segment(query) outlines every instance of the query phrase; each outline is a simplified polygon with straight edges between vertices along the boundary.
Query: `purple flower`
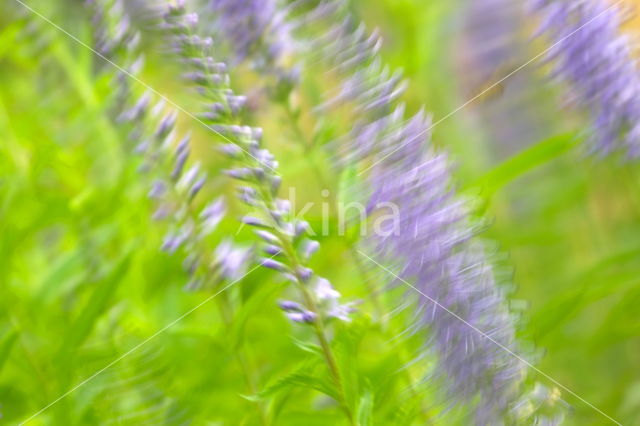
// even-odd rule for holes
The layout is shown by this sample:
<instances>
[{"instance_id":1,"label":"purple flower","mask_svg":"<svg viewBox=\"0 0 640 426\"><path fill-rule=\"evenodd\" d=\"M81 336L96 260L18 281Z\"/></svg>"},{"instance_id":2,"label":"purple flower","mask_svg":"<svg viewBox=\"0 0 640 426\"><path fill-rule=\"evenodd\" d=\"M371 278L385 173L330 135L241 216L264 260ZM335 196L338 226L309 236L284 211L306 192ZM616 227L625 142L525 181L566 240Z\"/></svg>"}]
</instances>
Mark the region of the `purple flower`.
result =
<instances>
[{"instance_id":1,"label":"purple flower","mask_svg":"<svg viewBox=\"0 0 640 426\"><path fill-rule=\"evenodd\" d=\"M217 66L215 72L202 72L201 64L220 64L211 57L211 47L209 42L193 33L197 19L187 13L181 5L168 9L164 16L164 28L170 36L172 46L184 64L184 75L204 98L204 106L211 114L207 116L211 128L227 141L222 147L223 152L229 156L234 166L225 173L241 183L239 198L257 210L257 216L249 215L242 219L243 223L256 229L255 233L264 243L262 250L272 256L268 258L259 259L260 265L278 272L286 279L295 283L304 294L305 304L304 309L286 313L295 322L311 323L322 317L348 318L349 308L339 308L337 300L338 293L326 287L318 294L308 287L316 275L305 263L318 247L318 243L306 238L310 230L308 225L292 216L288 202L277 197L281 179L277 173L278 163L272 154L262 146L262 129L238 124L234 118L244 106L246 98L235 94L231 88L226 66ZM243 55L247 54L262 35L275 11L273 4L249 1L213 1L212 5L220 14L220 24L236 46L236 51ZM179 182L192 182L197 174L197 170L186 173ZM332 294L331 304L323 303L326 294ZM181 168L184 160L178 155L176 160ZM178 153L188 152L186 148Z\"/></svg>"},{"instance_id":2,"label":"purple flower","mask_svg":"<svg viewBox=\"0 0 640 426\"><path fill-rule=\"evenodd\" d=\"M184 258L183 267L190 277L189 289L195 289L205 285L212 286L223 280L236 280L244 275L250 255L250 250L236 247L228 239L212 250L202 242L215 230L225 214L224 199L216 199L200 209L193 201L207 183L206 175L201 171L198 163L190 162L190 136L177 140L175 128L177 117L177 111L166 108L162 101L152 105L152 98L148 92L137 94L127 77L117 81L114 120L123 126L131 127L130 137L136 142L136 153L143 157L144 164L140 169L155 176L148 195L157 204L153 219L167 221L171 230L165 236L161 248L165 252L174 254L180 251ZM132 27L123 2L119 0L88 1L92 10L96 45L101 54L122 66L134 75L139 74L142 66L141 53L137 50L140 34ZM191 27L197 24L197 16L187 14L184 21ZM155 127L155 132L148 131Z\"/></svg>"},{"instance_id":3,"label":"purple flower","mask_svg":"<svg viewBox=\"0 0 640 426\"><path fill-rule=\"evenodd\" d=\"M148 194L149 198L156 199L161 199L161 197L165 194L167 190L167 186L166 185L163 181L157 180L153 183L153 184L151 189Z\"/></svg>"},{"instance_id":4,"label":"purple flower","mask_svg":"<svg viewBox=\"0 0 640 426\"><path fill-rule=\"evenodd\" d=\"M519 55L516 49L520 48L517 37L522 21L520 11L521 3L511 0L466 0L464 11L464 31L467 44L464 48L464 54L472 55L476 59L473 64L475 77L485 81L493 76L497 67L511 61Z\"/></svg>"},{"instance_id":5,"label":"purple flower","mask_svg":"<svg viewBox=\"0 0 640 426\"><path fill-rule=\"evenodd\" d=\"M214 200L204 207L199 216L200 224L203 233L208 234L212 233L217 227L220 222L224 217L226 213L226 204L223 198L221 197Z\"/></svg>"},{"instance_id":6,"label":"purple flower","mask_svg":"<svg viewBox=\"0 0 640 426\"><path fill-rule=\"evenodd\" d=\"M281 272L287 272L289 271L288 267L284 264L282 263L269 258L266 258L261 260L261 265L267 268L275 270Z\"/></svg>"},{"instance_id":7,"label":"purple flower","mask_svg":"<svg viewBox=\"0 0 640 426\"><path fill-rule=\"evenodd\" d=\"M630 40L621 31L624 14L620 6L605 0L578 0L570 1L548 0L529 0L532 9L543 18L537 32L546 37L552 45L547 57L552 64L552 75L568 85L569 101L587 112L591 118L593 133L590 149L593 153L603 156L618 151L625 151L631 159L640 155L640 79L637 63L633 53Z\"/></svg>"},{"instance_id":8,"label":"purple flower","mask_svg":"<svg viewBox=\"0 0 640 426\"><path fill-rule=\"evenodd\" d=\"M377 54L381 39L375 32L370 35L337 7L326 19L329 28L322 36L310 37L315 58L324 62L339 79L340 91L317 109L326 113L336 105L355 104L355 124L341 139L339 150L343 162L375 166L368 172L369 200L368 211L374 216L379 203L391 203L399 209L399 223L395 232L382 232L369 240L368 251L376 261L390 268L400 278L391 280L398 284L415 286L406 291L418 304L420 321L416 329L430 331L425 347L439 360L432 377L449 386L450 404L470 404L475 406L477 424L498 424L515 402L523 376L523 364L504 349L516 351L513 320L506 305L505 296L495 281L481 243L475 239L476 229L472 226L466 204L455 196L449 163L445 155L436 151L430 139L430 120L422 111L408 119L399 100L406 86L400 74L391 72L381 62ZM340 316L344 309L335 309L333 315Z\"/></svg>"},{"instance_id":9,"label":"purple flower","mask_svg":"<svg viewBox=\"0 0 640 426\"><path fill-rule=\"evenodd\" d=\"M376 166L371 174L371 184L374 189L372 200L375 204L383 202L396 204L400 210L398 230L373 237L375 259L392 267L399 278L414 287L408 292L419 294L419 307L423 326L431 331L427 347L432 348L440 362L439 372L433 374L448 383L452 394L456 399L470 401L479 396L476 414L478 424L492 424L506 412L517 396L518 385L523 377L523 364L503 348L515 349L513 322L505 303L505 297L495 282L491 266L486 259L481 243L472 238L476 232L470 224L466 205L455 197L451 180L449 163L445 155L435 153L429 146L429 120L413 118L400 134L395 144L404 147Z\"/></svg>"},{"instance_id":10,"label":"purple flower","mask_svg":"<svg viewBox=\"0 0 640 426\"><path fill-rule=\"evenodd\" d=\"M228 49L232 66L246 60L261 76L269 75L266 91L273 99L285 100L299 80L299 67L289 61L291 54L295 49L294 42L291 36L292 25L287 18L289 7L278 8L278 0L210 0L209 12L211 16L211 32L217 40L221 40ZM237 98L237 102L233 102L229 105L236 113L247 104L247 98L242 96ZM259 96L251 96L252 102L248 102L252 108L256 108ZM257 87L252 91L253 95L262 91Z\"/></svg>"},{"instance_id":11,"label":"purple flower","mask_svg":"<svg viewBox=\"0 0 640 426\"><path fill-rule=\"evenodd\" d=\"M227 280L232 282L240 279L246 274L247 266L251 259L251 250L247 248L242 248L235 245L231 239L224 239L218 246L215 251L215 258L220 269L222 276Z\"/></svg>"},{"instance_id":12,"label":"purple flower","mask_svg":"<svg viewBox=\"0 0 640 426\"><path fill-rule=\"evenodd\" d=\"M242 60L259 49L266 57L262 60L276 61L285 49L288 42L288 32L276 6L276 0L211 0L210 5L215 22L214 26L219 36L229 42L236 62Z\"/></svg>"},{"instance_id":13,"label":"purple flower","mask_svg":"<svg viewBox=\"0 0 640 426\"><path fill-rule=\"evenodd\" d=\"M302 312L287 312L286 315L289 319L295 322L304 323L312 323L316 320L317 316L314 312L308 311L304 311Z\"/></svg>"},{"instance_id":14,"label":"purple flower","mask_svg":"<svg viewBox=\"0 0 640 426\"><path fill-rule=\"evenodd\" d=\"M327 279L323 278L318 278L315 285L314 290L317 296L318 300L322 301L325 300L334 300L340 298L340 292L336 291Z\"/></svg>"},{"instance_id":15,"label":"purple flower","mask_svg":"<svg viewBox=\"0 0 640 426\"><path fill-rule=\"evenodd\" d=\"M280 308L287 312L294 311L298 311L298 312L303 310L303 308L299 303L292 301L283 301L279 303Z\"/></svg>"},{"instance_id":16,"label":"purple flower","mask_svg":"<svg viewBox=\"0 0 640 426\"><path fill-rule=\"evenodd\" d=\"M351 320L350 315L356 310L353 307L353 303L341 304L339 302L341 295L331 284L327 279L320 277L316 277L315 282L312 288L320 304L328 317L338 319L347 322Z\"/></svg>"},{"instance_id":17,"label":"purple flower","mask_svg":"<svg viewBox=\"0 0 640 426\"><path fill-rule=\"evenodd\" d=\"M463 97L467 100L478 98L467 106L477 127L481 129L493 160L498 161L505 160L527 146L549 137L557 132L549 114L543 113L539 107L539 101L546 95L540 92L541 79L532 67L521 68L532 56L525 33L526 16L522 2L511 0L466 0L461 11L463 18L462 28L456 41L455 60L456 79Z\"/></svg>"}]
</instances>

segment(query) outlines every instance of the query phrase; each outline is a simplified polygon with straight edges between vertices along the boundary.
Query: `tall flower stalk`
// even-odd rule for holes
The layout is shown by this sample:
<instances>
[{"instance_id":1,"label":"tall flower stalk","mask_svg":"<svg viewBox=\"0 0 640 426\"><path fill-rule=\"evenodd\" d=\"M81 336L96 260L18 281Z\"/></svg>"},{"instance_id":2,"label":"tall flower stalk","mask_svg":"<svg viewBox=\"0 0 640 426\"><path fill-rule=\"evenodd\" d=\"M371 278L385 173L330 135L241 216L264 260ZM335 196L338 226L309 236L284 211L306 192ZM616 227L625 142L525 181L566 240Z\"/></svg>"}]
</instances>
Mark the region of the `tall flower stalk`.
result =
<instances>
[{"instance_id":1,"label":"tall flower stalk","mask_svg":"<svg viewBox=\"0 0 640 426\"><path fill-rule=\"evenodd\" d=\"M394 282L416 283L408 294L417 298L421 320L416 330L428 330L431 337L425 346L440 360L431 378L447 383L452 402L475 405L477 424L493 424L506 416L516 403L524 374L522 364L502 348L515 349L514 325L503 293L496 283L481 243L474 238L478 228L471 225L467 205L456 196L446 155L437 152L430 141L430 118L422 112L408 118L400 98L406 86L401 74L387 69L377 54L382 41L378 33L369 34L346 10L344 1L320 2L316 9L294 17L300 22L307 22L306 15L326 17L321 34L311 33L302 25L294 26L302 29L311 55L307 55L308 63L324 63L338 82L339 90L315 109L318 114L327 114L345 105L353 105L353 125L338 141L336 149L343 165L356 164L366 173L369 190L369 211L373 216L379 203L392 203L400 209L399 223L366 241L363 247L375 261L390 268L397 277Z\"/></svg>"},{"instance_id":2,"label":"tall flower stalk","mask_svg":"<svg viewBox=\"0 0 640 426\"><path fill-rule=\"evenodd\" d=\"M134 29L123 2L118 0L100 2L91 0L97 50L105 57L120 62L129 75L119 72L111 82L115 90L113 111L114 119L128 127L130 140L134 146L129 147L143 159L139 171L151 176L152 181L148 195L157 204L153 219L168 222L171 229L164 239L162 249L171 254L181 250L185 256L184 267L191 277L188 288L194 290L203 286L212 287L225 280L239 279L245 269L249 254L248 250L238 248L229 240L222 241L215 250L209 250L207 241L225 215L225 201L219 197L203 203L196 202L208 180L200 161L191 160L190 136L179 136L176 130L177 112L166 106L163 99L153 104L153 97L148 91L138 96L132 86L131 77L139 75L143 69L144 58L138 49L141 34Z\"/></svg>"},{"instance_id":3,"label":"tall flower stalk","mask_svg":"<svg viewBox=\"0 0 640 426\"><path fill-rule=\"evenodd\" d=\"M277 197L282 180L277 172L278 164L271 153L261 146L262 129L241 125L239 116L246 98L234 94L230 87L226 66L211 57L212 39L199 37L195 32L198 19L196 14L187 12L182 4L170 6L164 17L163 29L170 37L170 44L180 59L185 69L184 77L191 82L204 100L204 110L199 117L226 142L220 146L220 150L229 157L233 165L226 173L241 183L238 189L240 199L258 213L242 218L245 224L254 228L256 234L262 241L262 251L267 255L260 260L262 266L278 271L283 277L292 282L301 294L301 301L282 301L281 307L292 321L311 325L319 342L323 356L335 386L335 397L349 419L353 422L354 416L345 398L340 371L327 334L326 323L331 317L347 321L351 306L339 304L340 295L326 279L316 275L308 266L309 259L319 247L318 242L309 238L309 223L294 218L288 201Z\"/></svg>"},{"instance_id":4,"label":"tall flower stalk","mask_svg":"<svg viewBox=\"0 0 640 426\"><path fill-rule=\"evenodd\" d=\"M629 37L624 35L621 28L625 15L623 7L618 3L601 0L529 0L530 8L542 19L536 33L548 40L551 46L546 58L551 64L552 76L567 85L569 102L589 114L593 133L590 144L590 152L602 156L616 152L624 152L630 160L640 156L640 78L637 60Z\"/></svg>"},{"instance_id":5,"label":"tall flower stalk","mask_svg":"<svg viewBox=\"0 0 640 426\"><path fill-rule=\"evenodd\" d=\"M200 12L203 22L202 29L203 33L211 36L217 41L216 56L223 58L230 66L235 67L241 64L247 64L269 82L267 89L273 97L283 98L296 83L299 77L299 70L290 61L290 55L292 45L291 30L286 18L286 13L279 8L280 0L208 0ZM251 92L255 93L260 92L260 88L253 88Z\"/></svg>"},{"instance_id":6,"label":"tall flower stalk","mask_svg":"<svg viewBox=\"0 0 640 426\"><path fill-rule=\"evenodd\" d=\"M132 76L136 78L142 71L144 59L138 48L141 38L140 34L133 26L121 0L92 0L88 2L91 9L96 49L106 58L115 62L129 74L117 73L112 80L114 91L111 113L114 119L129 130L129 139L133 145L127 148L130 153L136 152L142 161L140 170L152 180L148 195L156 205L153 220L167 222L170 229L162 244L162 250L170 254L182 253L184 270L190 277L185 289L192 291L219 287L222 283L239 281L244 275L248 264L253 256L250 249L238 246L228 238L216 243L213 234L225 215L226 208L223 197L216 198L207 203L198 203L197 198L209 180L198 161L190 162L190 136L179 138L175 128L177 116L176 112L166 107L162 101L152 105L152 96L148 91L138 97L131 81ZM258 391L256 374L240 342L234 351L249 391L254 394ZM226 292L218 298L221 316L227 327L232 326L235 308ZM266 409L260 401L255 406L262 424L269 424Z\"/></svg>"},{"instance_id":7,"label":"tall flower stalk","mask_svg":"<svg viewBox=\"0 0 640 426\"><path fill-rule=\"evenodd\" d=\"M375 166L368 175L371 191L369 202L370 213L375 214L374 207L382 203L392 203L400 208L399 229L385 232L369 241L376 247L372 254L378 261L395 266L400 279L417 283L423 320L422 326L430 329L433 336L427 347L435 347L446 377L439 377L450 384L452 396L461 401L468 402L480 396L477 413L478 424L486 424L501 417L516 400L522 375L521 364L493 342L481 336L474 328L485 331L505 347L514 347L512 321L499 288L494 284L491 268L485 260L481 245L470 238L476 233L468 223L466 206L453 195L448 162L445 156L437 154L429 146L429 119L422 112L406 120L403 105L397 103L406 86L400 73L392 73L381 62L377 54L382 39L375 33L370 35L345 10L343 2L321 2L317 8L295 17L291 28L307 28L302 24L325 19L331 27L322 35L309 37L304 45L314 54L310 60L325 63L339 79L340 90L315 110L321 115L347 103L353 104L355 125L340 139L338 149L342 164L362 164L373 161Z\"/></svg>"},{"instance_id":8,"label":"tall flower stalk","mask_svg":"<svg viewBox=\"0 0 640 426\"><path fill-rule=\"evenodd\" d=\"M333 174L330 169L324 168L313 155L318 147L301 125L302 110L292 102L292 96L300 78L300 69L296 52L301 46L293 36L296 28L315 24L331 15L335 10L336 5L327 3L324 7L318 8L294 21L286 18L300 6L304 6L304 2L297 2L283 8L283 3L275 0L269 0L257 8L254 1L238 2L231 0L214 0L204 9L205 15L213 14L212 25L207 26L208 31L216 35L235 52L242 52L233 61L234 67L245 63L261 77L256 85L264 84L260 90L266 93L270 101L279 107L284 114L283 122L291 134L291 141L299 146L304 152L304 160L315 176L317 182L326 191L331 213L335 213L337 205L336 191L330 190L336 179L329 178ZM345 243L356 264L360 276L368 288L367 296L371 301L377 317L384 321L385 317L379 295L380 291L371 285L372 278L362 263L353 240L349 238ZM250 25L257 22L263 23L255 28Z\"/></svg>"}]
</instances>

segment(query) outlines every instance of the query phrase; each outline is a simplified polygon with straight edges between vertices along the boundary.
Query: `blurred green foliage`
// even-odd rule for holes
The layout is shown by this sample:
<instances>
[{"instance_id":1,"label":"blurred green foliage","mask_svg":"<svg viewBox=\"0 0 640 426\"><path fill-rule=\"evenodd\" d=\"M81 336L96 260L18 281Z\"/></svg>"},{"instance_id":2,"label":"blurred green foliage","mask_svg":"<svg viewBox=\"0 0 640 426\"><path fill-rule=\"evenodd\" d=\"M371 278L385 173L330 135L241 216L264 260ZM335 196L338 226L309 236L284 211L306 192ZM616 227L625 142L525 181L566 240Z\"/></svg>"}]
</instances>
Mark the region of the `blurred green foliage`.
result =
<instances>
[{"instance_id":1,"label":"blurred green foliage","mask_svg":"<svg viewBox=\"0 0 640 426\"><path fill-rule=\"evenodd\" d=\"M309 332L290 325L276 306L285 286L272 274L258 270L156 337L155 333L211 296L182 291L186 280L179 261L159 252L164 226L149 220L152 208L146 198L149 182L139 174L123 132L109 120L105 105L111 89L108 73L97 73L94 54L9 0L0 19L0 340L0 421L18 423L64 396L28 424L259 424L260 411L277 424L341 424L343 415L325 395L333 392ZM461 192L479 199L477 212L492 222L484 236L509 257L498 264L516 285L512 298L525 302L519 336L540 350L539 368L624 424L640 424L640 321L637 314L640 301L640 177L635 165L585 159L577 149L580 133L559 131L505 160L497 160L492 142L469 116L492 100L471 105L434 129L435 143L450 150L459 167L457 173ZM405 364L422 345L421 334L397 340L410 312L390 317L385 327L361 314L350 327L337 326L333 342L349 399L360 424L424 424L416 413L439 402L436 390L418 381L424 367ZM371 27L380 26L386 41L382 54L391 65L403 68L411 84L405 99L411 109L425 105L438 119L465 101L457 87L452 57L455 44L458 3L411 0L360 0L354 8ZM367 295L366 279L350 259L349 244L337 238L327 238L315 266L333 280L348 299L364 298L363 312L376 312ZM323 186L310 170L305 155L318 165L327 160L317 150L309 153L275 136L271 148L278 154L286 179L310 181L308 188ZM32 1L35 8L85 42L91 39L87 16L78 1ZM147 79L173 97L185 98L159 57L150 57ZM567 424L606 424L605 418L568 394L562 397L574 407ZM277 136L282 114L274 112L258 118L268 135ZM181 116L179 126L193 129L203 155L208 155L207 134ZM238 307L232 324L225 323L217 305ZM452 412L441 424L457 424L463 413ZM235 235L238 225L231 221L223 223L224 232ZM92 379L68 395L64 394L87 378ZM122 356L122 360L97 375L91 376ZM223 179L211 191L226 191ZM550 99L540 109L552 108Z\"/></svg>"}]
</instances>

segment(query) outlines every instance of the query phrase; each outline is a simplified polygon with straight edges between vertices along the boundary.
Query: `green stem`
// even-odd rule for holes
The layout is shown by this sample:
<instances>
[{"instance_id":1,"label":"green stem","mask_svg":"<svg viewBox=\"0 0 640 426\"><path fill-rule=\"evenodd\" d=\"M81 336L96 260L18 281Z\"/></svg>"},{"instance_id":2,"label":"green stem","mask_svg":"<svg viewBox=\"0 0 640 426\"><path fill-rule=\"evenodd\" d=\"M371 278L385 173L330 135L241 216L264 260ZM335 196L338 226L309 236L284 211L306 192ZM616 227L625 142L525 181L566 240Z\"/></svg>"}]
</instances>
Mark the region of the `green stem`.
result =
<instances>
[{"instance_id":1,"label":"green stem","mask_svg":"<svg viewBox=\"0 0 640 426\"><path fill-rule=\"evenodd\" d=\"M314 322L314 328L324 354L324 356L338 391L340 402L352 425L355 425L353 416L349 409L345 399L339 370L324 330L324 321L312 295L304 284L304 280L299 276L300 263L296 255L291 243L278 229L278 218L274 217L273 212L275 203L269 187L265 189L261 182L256 182L256 185L262 196L262 199L268 212L275 224L274 229L284 246L283 248L291 261L291 265L295 271L297 283L302 292L307 308L318 315L317 319ZM244 164L251 164L254 158L247 158L246 150L243 152ZM218 90L212 87L212 94L218 94ZM212 71L207 68L204 72L210 75ZM200 50L195 53L204 56Z\"/></svg>"},{"instance_id":2,"label":"green stem","mask_svg":"<svg viewBox=\"0 0 640 426\"><path fill-rule=\"evenodd\" d=\"M371 280L353 241L347 237L346 242L347 249L355 264L359 274L366 288L368 297L373 307L375 314L380 322L381 328L386 337L394 337L389 334L388 325L384 312L383 305L374 286L370 284ZM298 117L293 110L289 102L283 102L283 107L285 111L293 132L297 140L304 148L305 154L308 154L313 148L313 143L309 141L300 127ZM317 177L320 184L329 189L327 181L309 155L304 155L305 159ZM409 370L403 369L403 375L413 398L420 398L414 387L414 380ZM421 403L421 413L424 421L428 424L432 424L432 420ZM332 193L330 193L330 204L333 211L335 211L336 200ZM407 358L404 352L399 355L401 363Z\"/></svg>"},{"instance_id":3,"label":"green stem","mask_svg":"<svg viewBox=\"0 0 640 426\"><path fill-rule=\"evenodd\" d=\"M305 308L317 315L316 319L312 322L314 331L319 342L338 395L338 402L352 425L356 425L354 416L350 409L345 396L342 379L337 362L330 345L326 332L324 324L325 320L322 313L317 304L313 295L305 284L305 281L300 274L301 267L302 265L298 258L295 250L289 238L279 230L279 218L275 217L272 212L275 208L275 203L273 197L268 189L263 188L263 185L258 184L257 186L266 209L275 225L271 228L281 242L282 242L284 254L288 258L296 280L296 285L300 291L304 300Z\"/></svg>"},{"instance_id":4,"label":"green stem","mask_svg":"<svg viewBox=\"0 0 640 426\"><path fill-rule=\"evenodd\" d=\"M314 145L313 142L308 140L300 126L297 113L296 114L288 101L284 101L282 104L287 116L286 122L290 124L291 129L293 132L296 140L302 145L304 157L321 186L327 189L331 186L321 171L314 162L310 154L313 152Z\"/></svg>"},{"instance_id":5,"label":"green stem","mask_svg":"<svg viewBox=\"0 0 640 426\"><path fill-rule=\"evenodd\" d=\"M340 372L337 363L326 334L323 315L321 311L318 307L313 296L297 271L298 271L300 266L294 252L289 256L293 261L292 267L294 267L297 285L301 292L305 301L306 308L317 314L317 318L313 322L314 331L319 341L324 357L337 390L340 401L339 402L352 425L357 424L346 400ZM291 246L284 249L291 253Z\"/></svg>"},{"instance_id":6,"label":"green stem","mask_svg":"<svg viewBox=\"0 0 640 426\"><path fill-rule=\"evenodd\" d=\"M241 343L240 342L234 355L243 374L243 378L251 395L258 394L257 378L249 362ZM221 297L217 298L221 316L227 328L231 326L235 315L232 304L227 291L223 291ZM187 214L195 224L197 222L198 216L188 195L181 194L174 185L168 185L171 194L178 202L186 207ZM262 402L256 401L253 405L257 410L262 426L268 426L270 424L267 411ZM206 244L201 239L197 239L195 242L197 252L211 255L212 252ZM209 274L204 287L207 288L209 283L214 283L218 276ZM211 265L215 259L209 258L202 262L206 265Z\"/></svg>"},{"instance_id":7,"label":"green stem","mask_svg":"<svg viewBox=\"0 0 640 426\"><path fill-rule=\"evenodd\" d=\"M247 388L251 395L256 395L258 392L258 381L245 351L242 346L242 342L239 342L234 354L239 366L242 371ZM230 298L227 292L222 292L222 298L217 298L219 307L224 323L227 328L231 328L235 315ZM260 419L260 423L264 426L269 426L270 424L267 411L261 401L257 401L252 404L255 408Z\"/></svg>"}]
</instances>

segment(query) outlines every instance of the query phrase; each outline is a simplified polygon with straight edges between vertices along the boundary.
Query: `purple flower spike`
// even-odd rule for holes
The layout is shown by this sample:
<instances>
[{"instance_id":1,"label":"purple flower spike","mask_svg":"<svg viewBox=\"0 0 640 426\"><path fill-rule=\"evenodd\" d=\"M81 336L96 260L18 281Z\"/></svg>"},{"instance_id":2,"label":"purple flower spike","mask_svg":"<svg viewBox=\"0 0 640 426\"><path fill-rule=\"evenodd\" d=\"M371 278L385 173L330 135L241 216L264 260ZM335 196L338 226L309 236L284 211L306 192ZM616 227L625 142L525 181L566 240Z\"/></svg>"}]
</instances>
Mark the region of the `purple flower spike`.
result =
<instances>
[{"instance_id":1,"label":"purple flower spike","mask_svg":"<svg viewBox=\"0 0 640 426\"><path fill-rule=\"evenodd\" d=\"M440 362L438 371L433 374L448 384L452 396L459 400L470 401L479 396L476 414L477 424L493 424L504 415L517 396L517 389L523 374L523 364L502 348L516 349L512 319L504 301L505 297L494 281L492 269L487 262L481 244L473 239L475 231L469 223L466 205L457 199L452 191L450 168L446 157L421 147L420 143L428 142L430 120L410 120L397 142L402 148L374 168L371 177L375 190L372 196L372 203L393 203L401 212L395 232L385 232L373 238L376 248L375 258L387 265L397 265L396 276L413 287L407 291L418 296L423 327L432 331L427 347L433 349ZM493 341L482 336L481 331L490 335Z\"/></svg>"},{"instance_id":2,"label":"purple flower spike","mask_svg":"<svg viewBox=\"0 0 640 426\"><path fill-rule=\"evenodd\" d=\"M241 61L258 48L263 47L264 53L273 59L279 56L288 42L288 36L284 24L278 14L275 0L211 0L211 8L217 19L217 27L220 31L220 35L228 40L234 55L234 62Z\"/></svg>"},{"instance_id":3,"label":"purple flower spike","mask_svg":"<svg viewBox=\"0 0 640 426\"><path fill-rule=\"evenodd\" d=\"M406 87L401 74L389 71L376 54L382 41L377 33L368 34L363 25L357 25L340 0L329 0L320 4L307 15L325 16L325 34L309 36L313 60L325 62L332 78L338 81L339 89L316 108L328 113L338 106L353 104L356 115L353 126L335 141L342 164L366 167L368 191L363 191L368 200L367 212L375 217L382 204L395 206L399 212L393 224L382 228L362 246L376 262L393 271L396 277L388 277L391 283L407 282L407 298L416 301L420 320L414 331L428 331L430 338L424 346L438 362L430 378L447 385L450 403L474 407L478 424L499 424L517 399L523 375L523 364L502 348L517 351L513 323L502 291L496 283L480 242L474 240L476 229L470 221L467 205L455 196L447 155L437 153L430 138L431 119L422 111L408 118L399 99ZM346 321L353 307L337 303L338 294L327 281L316 283L315 293L329 315ZM491 336L494 341L484 338L478 330Z\"/></svg>"},{"instance_id":4,"label":"purple flower spike","mask_svg":"<svg viewBox=\"0 0 640 426\"><path fill-rule=\"evenodd\" d=\"M208 248L205 239L216 228L226 213L224 201L220 198L209 203L198 216L194 199L207 185L206 173L201 171L197 161L192 161L190 157L190 136L184 136L176 145L176 134L177 110L168 107L164 101L155 102L150 91L139 93L122 74L118 74L114 94L113 120L119 124L130 126L129 137L137 148L134 152L143 157L139 170L153 175L154 182L148 194L156 204L153 219L166 219L172 230L164 238L161 249L171 254L178 252L184 254L183 267L190 280L189 289L218 285L223 280L237 280L243 276L252 251L235 245L225 239L214 251ZM129 8L120 0L88 1L93 17L93 27L97 50L109 60L122 65L131 76L140 75L145 59L140 50L141 37L128 15ZM197 14L186 14L183 0L169 5L165 4L162 15L169 20L182 19L179 25L163 25L162 30L177 36L181 43L171 43L172 50L185 45L200 49L209 49L211 39L193 36L192 32L197 24ZM193 81L199 84L209 84L208 72L224 72L225 66L207 57L187 62L195 68L189 70ZM233 97L234 106L242 105L242 97Z\"/></svg>"},{"instance_id":5,"label":"purple flower spike","mask_svg":"<svg viewBox=\"0 0 640 426\"><path fill-rule=\"evenodd\" d=\"M244 216L243 223L258 228L253 231L265 243L261 249L273 257L259 259L261 265L279 272L281 276L291 281L298 286L308 286L315 273L305 265L311 253L317 250L318 243L307 244L303 253L302 243L311 230L306 222L297 220L291 213L290 203L276 196L282 180L277 174L278 163L275 158L262 144L263 133L262 129L234 123L248 101L245 96L235 94L231 88L227 67L213 59L210 44L205 38L195 35L195 21L182 9L164 13L164 28L171 44L184 66L183 76L202 95L206 115L202 116L211 123L206 123L210 128L233 141L220 149L233 160L231 167L224 173L243 184L238 188L239 198L259 211L255 216ZM268 33L277 26L274 20L275 2L248 0L216 0L210 3L218 18L214 30L223 33L241 56L249 53L254 48L267 45ZM330 315L327 309L334 309L333 303L322 307L323 312L310 312L316 309L316 301L305 300L304 310L289 313L290 318L298 322L309 323ZM215 228L223 211L209 206L200 217L209 228ZM179 182L191 182L198 173L188 171ZM187 155L189 151L187 146L177 149L178 160ZM224 252L213 267L218 267L224 257L228 257L230 253ZM261 56L268 61L274 60L276 56ZM313 298L315 294L305 289L306 294ZM177 174L182 174L182 165L179 161L180 170Z\"/></svg>"},{"instance_id":6,"label":"purple flower spike","mask_svg":"<svg viewBox=\"0 0 640 426\"><path fill-rule=\"evenodd\" d=\"M570 1L548 0L529 0L532 9L543 17L538 33L546 37L553 46L546 57L553 65L552 75L570 87L569 102L587 111L591 118L593 134L590 151L602 156L618 151L625 151L631 159L640 156L640 71L630 41L621 28L625 13L621 6L605 0L578 0Z\"/></svg>"}]
</instances>

